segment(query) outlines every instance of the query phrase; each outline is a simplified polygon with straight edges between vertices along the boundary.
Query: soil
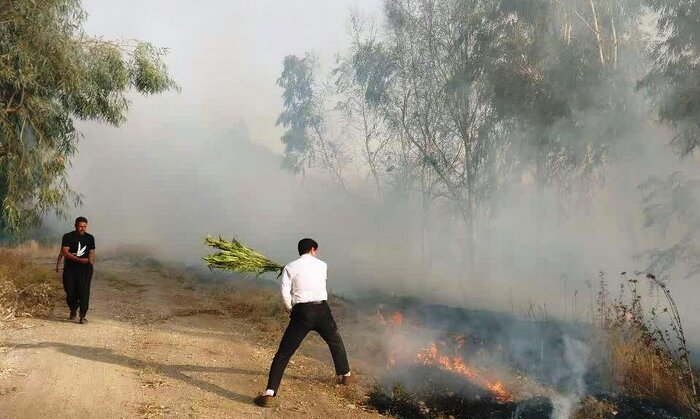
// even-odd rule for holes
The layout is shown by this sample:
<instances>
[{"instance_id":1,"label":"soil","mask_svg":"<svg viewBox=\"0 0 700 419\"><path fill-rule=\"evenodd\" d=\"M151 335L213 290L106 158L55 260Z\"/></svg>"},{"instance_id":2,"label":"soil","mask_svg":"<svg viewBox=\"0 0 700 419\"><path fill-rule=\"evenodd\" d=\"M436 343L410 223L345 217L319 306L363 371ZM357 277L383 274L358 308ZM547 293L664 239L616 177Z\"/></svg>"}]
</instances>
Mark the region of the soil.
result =
<instances>
[{"instance_id":1,"label":"soil","mask_svg":"<svg viewBox=\"0 0 700 419\"><path fill-rule=\"evenodd\" d=\"M138 266L123 260L108 260L97 264L93 280L88 323L83 325L68 320L68 311L64 304L58 304L50 317L42 319L23 318L0 324L0 418L60 418L93 417L107 418L200 417L370 418L382 416L363 406L372 379L360 369L357 384L351 388L336 386L330 357L319 338L307 339L288 367L278 397L279 407L263 409L254 405L251 400L265 387L268 369L284 324L262 322L255 316L226 316L212 306L202 286L174 279L161 269Z\"/></svg>"}]
</instances>

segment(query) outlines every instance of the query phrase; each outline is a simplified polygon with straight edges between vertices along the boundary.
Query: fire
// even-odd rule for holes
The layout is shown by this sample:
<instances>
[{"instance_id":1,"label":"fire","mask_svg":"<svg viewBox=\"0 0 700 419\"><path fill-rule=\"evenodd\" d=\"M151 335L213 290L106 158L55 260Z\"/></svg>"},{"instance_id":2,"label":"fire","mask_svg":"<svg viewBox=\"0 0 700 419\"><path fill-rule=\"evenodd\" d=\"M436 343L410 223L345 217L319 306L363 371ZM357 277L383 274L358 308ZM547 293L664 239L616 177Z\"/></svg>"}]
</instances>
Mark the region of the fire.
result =
<instances>
[{"instance_id":1,"label":"fire","mask_svg":"<svg viewBox=\"0 0 700 419\"><path fill-rule=\"evenodd\" d=\"M487 383L487 387L490 391L496 395L496 399L502 402L507 402L512 400L511 396L500 382L497 382L494 384Z\"/></svg>"},{"instance_id":2,"label":"fire","mask_svg":"<svg viewBox=\"0 0 700 419\"><path fill-rule=\"evenodd\" d=\"M403 316L401 312L400 311L396 311L391 317L391 319L392 323L396 326L400 326L401 325L403 320Z\"/></svg>"},{"instance_id":3,"label":"fire","mask_svg":"<svg viewBox=\"0 0 700 419\"><path fill-rule=\"evenodd\" d=\"M399 311L397 311L392 314L390 318L390 322L393 326L391 329L392 335L396 336L397 328L402 325L403 319L403 314ZM387 368L392 368L396 366L396 359L397 355L395 351L393 351L388 355L387 364ZM382 325L387 325L387 321L385 320L383 315L378 311L377 312L378 316Z\"/></svg>"},{"instance_id":4,"label":"fire","mask_svg":"<svg viewBox=\"0 0 700 419\"><path fill-rule=\"evenodd\" d=\"M416 356L416 363L428 366L436 366L443 370L459 375L463 376L492 392L495 396L496 400L503 402L511 401L512 397L500 382L492 382L481 375L475 370L467 366L459 356L450 357L445 355L440 354L436 344L434 343L420 352Z\"/></svg>"},{"instance_id":5,"label":"fire","mask_svg":"<svg viewBox=\"0 0 700 419\"><path fill-rule=\"evenodd\" d=\"M489 380L477 371L466 364L459 355L451 356L441 354L436 343L432 344L420 351L415 358L415 362L422 365L438 367L443 370L465 377L476 384L481 386L494 394L497 401L504 402L512 401L512 397L501 382ZM403 314L399 311L394 312L387 322L381 313L377 311L378 318L382 325L386 325L390 324L394 326L389 330L395 338L399 327L403 322ZM387 368L394 368L397 363L397 356L401 358L406 359L393 351L388 355ZM454 337L458 353L464 348L465 338L462 334ZM445 346L446 342L441 342L441 346Z\"/></svg>"}]
</instances>

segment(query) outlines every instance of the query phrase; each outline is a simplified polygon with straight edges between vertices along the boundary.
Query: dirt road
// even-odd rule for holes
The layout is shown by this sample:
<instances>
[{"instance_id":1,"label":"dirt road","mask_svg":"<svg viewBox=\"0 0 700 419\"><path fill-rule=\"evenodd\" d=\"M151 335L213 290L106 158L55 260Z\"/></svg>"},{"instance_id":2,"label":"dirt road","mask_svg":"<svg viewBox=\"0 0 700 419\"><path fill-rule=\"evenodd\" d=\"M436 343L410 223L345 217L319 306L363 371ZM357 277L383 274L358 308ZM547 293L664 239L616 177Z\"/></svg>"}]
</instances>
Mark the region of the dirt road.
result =
<instances>
[{"instance_id":1,"label":"dirt road","mask_svg":"<svg viewBox=\"0 0 700 419\"><path fill-rule=\"evenodd\" d=\"M159 270L133 266L124 261L112 260L98 264L93 283L89 324L81 325L67 320L67 310L60 304L50 319L20 319L0 325L0 418L45 418L224 417L348 418L378 417L377 413L365 412L359 404L367 382L353 389L335 386L330 360L307 355L318 352L319 339L305 342L301 353L296 355L288 369L280 391L280 407L262 410L252 404L252 398L265 386L267 369L274 353L279 331L265 331L252 319L221 316L206 308L205 296L195 286L174 281Z\"/></svg>"}]
</instances>

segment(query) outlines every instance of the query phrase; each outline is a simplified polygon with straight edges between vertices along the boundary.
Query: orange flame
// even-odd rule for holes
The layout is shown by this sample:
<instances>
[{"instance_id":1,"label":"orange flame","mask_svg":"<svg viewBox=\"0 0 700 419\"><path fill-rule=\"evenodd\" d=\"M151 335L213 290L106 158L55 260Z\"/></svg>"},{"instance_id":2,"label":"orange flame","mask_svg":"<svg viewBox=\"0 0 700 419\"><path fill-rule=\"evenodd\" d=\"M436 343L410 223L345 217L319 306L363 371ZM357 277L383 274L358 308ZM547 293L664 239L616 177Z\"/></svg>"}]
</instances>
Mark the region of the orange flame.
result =
<instances>
[{"instance_id":1,"label":"orange flame","mask_svg":"<svg viewBox=\"0 0 700 419\"><path fill-rule=\"evenodd\" d=\"M451 372L465 377L487 389L495 395L496 400L503 402L511 401L512 397L500 382L492 382L482 376L476 371L465 364L459 356L452 357L441 355L435 342L428 347L419 352L416 357L416 363L428 366L436 366L443 370Z\"/></svg>"},{"instance_id":2,"label":"orange flame","mask_svg":"<svg viewBox=\"0 0 700 419\"><path fill-rule=\"evenodd\" d=\"M396 311L391 315L390 319L390 323L395 327L390 328L392 335L396 336L397 328L401 325L403 318L401 311ZM397 353L393 350L388 356L387 365L388 368L392 368L396 366L396 359ZM388 324L383 315L377 309L377 314L380 320L380 323L385 326Z\"/></svg>"},{"instance_id":3,"label":"orange flame","mask_svg":"<svg viewBox=\"0 0 700 419\"><path fill-rule=\"evenodd\" d=\"M400 326L401 325L403 320L403 316L401 312L400 311L396 311L391 317L391 319L392 323L396 326Z\"/></svg>"}]
</instances>

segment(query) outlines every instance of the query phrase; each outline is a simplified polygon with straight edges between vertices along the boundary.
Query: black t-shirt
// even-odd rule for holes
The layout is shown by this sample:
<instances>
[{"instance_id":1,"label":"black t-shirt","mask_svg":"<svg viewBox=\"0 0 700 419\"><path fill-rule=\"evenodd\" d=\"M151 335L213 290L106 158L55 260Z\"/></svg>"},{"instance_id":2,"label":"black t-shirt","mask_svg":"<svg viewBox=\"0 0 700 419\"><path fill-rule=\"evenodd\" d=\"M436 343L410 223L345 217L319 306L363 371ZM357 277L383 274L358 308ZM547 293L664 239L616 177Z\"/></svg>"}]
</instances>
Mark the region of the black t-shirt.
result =
<instances>
[{"instance_id":1,"label":"black t-shirt","mask_svg":"<svg viewBox=\"0 0 700 419\"><path fill-rule=\"evenodd\" d=\"M76 231L72 231L63 235L61 247L68 247L71 254L79 258L83 258L87 259L89 255L89 251L95 249L95 237L88 233L84 233L83 235L79 235ZM84 267L86 265L66 259L65 264L65 269L70 270Z\"/></svg>"}]
</instances>

